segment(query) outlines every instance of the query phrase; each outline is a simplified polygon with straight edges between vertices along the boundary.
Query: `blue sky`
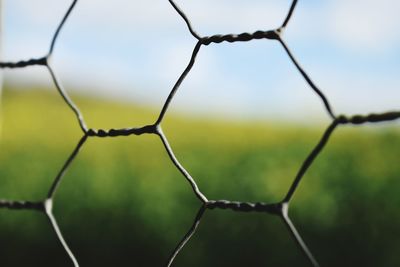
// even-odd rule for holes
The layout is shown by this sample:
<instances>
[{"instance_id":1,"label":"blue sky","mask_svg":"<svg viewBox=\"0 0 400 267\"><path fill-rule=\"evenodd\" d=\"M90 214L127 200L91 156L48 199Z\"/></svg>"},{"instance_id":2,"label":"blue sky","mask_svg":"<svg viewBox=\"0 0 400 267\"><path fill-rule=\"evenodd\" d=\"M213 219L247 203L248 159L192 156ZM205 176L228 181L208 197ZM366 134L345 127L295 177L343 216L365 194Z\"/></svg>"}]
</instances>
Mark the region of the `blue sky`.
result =
<instances>
[{"instance_id":1,"label":"blue sky","mask_svg":"<svg viewBox=\"0 0 400 267\"><path fill-rule=\"evenodd\" d=\"M166 0L141 1L113 0L80 0L62 32L55 49L54 58L56 69L68 91L76 91L134 102L147 103L160 107L188 61L196 41L189 33L183 21ZM283 37L309 75L328 97L336 113L366 113L400 109L400 33L398 29L400 2L395 0L372 1L350 0L300 1ZM278 116L290 119L302 120L314 117L318 119L326 117L321 101L311 90L290 61L280 45L275 41L259 40L245 43L225 44L214 44L201 49L197 62L178 93L172 105L173 109L202 113L214 112L242 117L267 117ZM65 0L3 0L4 28L3 41L3 57L7 60L18 60L44 56L48 49L52 34L71 1ZM249 32L274 29L282 23L291 1L277 0L272 1L218 0L186 1L176 1L187 14L196 30L202 35ZM50 77L44 68L35 67L16 71L6 71L6 81L15 83L51 85Z\"/></svg>"}]
</instances>

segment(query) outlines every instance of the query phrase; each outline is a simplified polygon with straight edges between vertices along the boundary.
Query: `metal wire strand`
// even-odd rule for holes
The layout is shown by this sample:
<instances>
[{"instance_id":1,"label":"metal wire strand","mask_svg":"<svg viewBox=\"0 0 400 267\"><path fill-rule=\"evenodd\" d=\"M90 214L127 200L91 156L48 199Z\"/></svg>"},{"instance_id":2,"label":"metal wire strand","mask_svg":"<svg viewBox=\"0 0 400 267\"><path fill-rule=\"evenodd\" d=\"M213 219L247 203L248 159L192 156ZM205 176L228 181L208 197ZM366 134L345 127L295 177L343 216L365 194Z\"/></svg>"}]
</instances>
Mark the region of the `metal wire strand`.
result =
<instances>
[{"instance_id":1,"label":"metal wire strand","mask_svg":"<svg viewBox=\"0 0 400 267\"><path fill-rule=\"evenodd\" d=\"M298 186L304 175L315 159L319 154L327 143L331 135L337 126L339 122L336 120L334 120L331 125L327 128L321 139L305 160L302 165L297 174L286 196L283 201L284 202L289 202L291 199Z\"/></svg>"},{"instance_id":2,"label":"metal wire strand","mask_svg":"<svg viewBox=\"0 0 400 267\"><path fill-rule=\"evenodd\" d=\"M75 6L78 1L79 0L73 0L70 6L62 19L55 32L52 39L50 46L48 55L50 55L52 54L57 40L60 32L64 25L71 13Z\"/></svg>"},{"instance_id":3,"label":"metal wire strand","mask_svg":"<svg viewBox=\"0 0 400 267\"><path fill-rule=\"evenodd\" d=\"M288 55L292 62L303 77L315 93L320 97L323 102L326 109L326 110L332 119L335 119L335 116L330 104L327 98L311 79L309 76L300 65L286 44L282 38L280 38L276 39L279 41Z\"/></svg>"},{"instance_id":4,"label":"metal wire strand","mask_svg":"<svg viewBox=\"0 0 400 267\"><path fill-rule=\"evenodd\" d=\"M170 267L178 254L194 234L196 231L200 223L202 217L206 209L206 205L204 203L199 210L191 227L189 230L185 235L180 242L173 251L170 256L166 265L168 267Z\"/></svg>"},{"instance_id":5,"label":"metal wire strand","mask_svg":"<svg viewBox=\"0 0 400 267\"><path fill-rule=\"evenodd\" d=\"M162 131L161 127L159 127L157 132L171 160L176 167L183 175L190 184L195 194L203 203L207 203L208 200L205 195L201 192L192 176L189 173L182 165L178 160L174 154L173 150L172 149L168 142L167 138L166 137Z\"/></svg>"},{"instance_id":6,"label":"metal wire strand","mask_svg":"<svg viewBox=\"0 0 400 267\"><path fill-rule=\"evenodd\" d=\"M53 198L54 194L55 194L58 187L59 187L60 183L72 161L75 159L79 152L81 148L87 139L88 136L85 134L79 141L77 145L57 175L53 182L53 183L50 188L47 196L49 199Z\"/></svg>"},{"instance_id":7,"label":"metal wire strand","mask_svg":"<svg viewBox=\"0 0 400 267\"><path fill-rule=\"evenodd\" d=\"M199 41L195 46L192 53L190 60L187 66L173 87L165 102L163 107L157 120L155 124L158 125L161 123L165 115L172 100L181 84L188 74L192 68L194 64L199 51L201 46L201 41Z\"/></svg>"},{"instance_id":8,"label":"metal wire strand","mask_svg":"<svg viewBox=\"0 0 400 267\"><path fill-rule=\"evenodd\" d=\"M44 204L45 208L45 213L50 222L57 237L64 250L68 255L73 263L74 267L79 267L78 261L76 259L74 255L67 244L63 236L56 220L53 214L53 200L51 199L47 199Z\"/></svg>"},{"instance_id":9,"label":"metal wire strand","mask_svg":"<svg viewBox=\"0 0 400 267\"><path fill-rule=\"evenodd\" d=\"M57 27L55 32L53 35L50 45L48 53L45 57L38 58L34 58L27 60L23 60L16 62L0 62L0 68L23 68L25 67L37 65L46 66L49 58L50 58L53 53L56 42L58 38L59 34L68 18L73 10L78 0L73 0L67 11L64 15L61 21Z\"/></svg>"},{"instance_id":10,"label":"metal wire strand","mask_svg":"<svg viewBox=\"0 0 400 267\"><path fill-rule=\"evenodd\" d=\"M84 119L82 114L80 110L75 104L66 92L61 83L58 79L58 77L52 67L48 62L46 66L50 74L55 86L57 89L59 93L65 102L70 108L74 113L78 121L80 127L83 132L85 133L88 131L88 127L87 127Z\"/></svg>"},{"instance_id":11,"label":"metal wire strand","mask_svg":"<svg viewBox=\"0 0 400 267\"><path fill-rule=\"evenodd\" d=\"M190 21L186 15L178 6L173 0L169 0L169 2L178 14L182 17L186 24L189 30L192 35L193 36L198 40L202 39L201 38L196 32L193 28Z\"/></svg>"},{"instance_id":12,"label":"metal wire strand","mask_svg":"<svg viewBox=\"0 0 400 267\"><path fill-rule=\"evenodd\" d=\"M288 13L281 27L282 28L286 28L286 27L288 23L292 17L294 11L297 3L298 2L297 0L293 0Z\"/></svg>"},{"instance_id":13,"label":"metal wire strand","mask_svg":"<svg viewBox=\"0 0 400 267\"><path fill-rule=\"evenodd\" d=\"M23 60L16 62L0 62L0 68L8 68L12 69L17 68L23 68L25 67L37 65L42 66L46 66L47 62L47 58L45 57L41 57L43 58L35 59Z\"/></svg>"},{"instance_id":14,"label":"metal wire strand","mask_svg":"<svg viewBox=\"0 0 400 267\"><path fill-rule=\"evenodd\" d=\"M12 210L32 210L43 211L44 209L44 207L43 202L23 201L16 201L6 200L0 199L0 208L4 208Z\"/></svg>"},{"instance_id":15,"label":"metal wire strand","mask_svg":"<svg viewBox=\"0 0 400 267\"><path fill-rule=\"evenodd\" d=\"M288 214L288 210L289 204L287 203L283 203L282 206L282 210L281 217L289 230L293 238L294 239L313 267L319 267L319 264L303 240L301 236L290 219Z\"/></svg>"},{"instance_id":16,"label":"metal wire strand","mask_svg":"<svg viewBox=\"0 0 400 267\"><path fill-rule=\"evenodd\" d=\"M336 116L326 96L317 86L296 59L282 38L282 32L288 25L297 6L297 0L293 0L286 16L280 28L266 31L260 30L252 33L230 34L221 34L202 37L195 31L188 17L173 0L168 0L172 7L184 21L191 35L197 39L188 64L174 85L164 103L155 123L139 127L130 127L119 129L94 129L88 128L81 112L64 89L52 65L51 60L60 32L76 6L78 0L73 0L61 20L52 37L47 56L14 62L0 62L0 68L22 68L36 65L46 66L57 90L67 106L74 112L83 134L75 148L66 160L55 178L44 201L35 202L22 200L18 201L0 199L0 209L19 210L33 210L44 212L49 220L60 243L75 267L79 266L77 260L64 239L53 213L53 199L66 172L89 137L105 138L147 134L153 134L159 137L171 161L189 183L195 195L202 203L192 225L189 230L171 253L166 265L167 267L171 266L174 260L196 231L204 214L206 209L229 209L236 212L262 212L268 215L280 216L290 232L293 239L313 267L318 267L319 264L305 243L289 217L288 213L289 205L293 196L307 171L327 144L331 135L338 126L345 125L359 125L370 123L388 122L400 119L400 111L391 111L378 114L356 115L350 116L344 115ZM195 180L178 160L165 135L162 130L161 125L165 115L175 95L195 64L199 52L202 45L218 44L224 42L249 42L257 39L276 40L280 43L293 64L314 92L318 95L331 119L331 123L317 144L303 162L288 191L282 202L276 203L267 203L259 202L253 203L228 200L209 200L200 190Z\"/></svg>"}]
</instances>

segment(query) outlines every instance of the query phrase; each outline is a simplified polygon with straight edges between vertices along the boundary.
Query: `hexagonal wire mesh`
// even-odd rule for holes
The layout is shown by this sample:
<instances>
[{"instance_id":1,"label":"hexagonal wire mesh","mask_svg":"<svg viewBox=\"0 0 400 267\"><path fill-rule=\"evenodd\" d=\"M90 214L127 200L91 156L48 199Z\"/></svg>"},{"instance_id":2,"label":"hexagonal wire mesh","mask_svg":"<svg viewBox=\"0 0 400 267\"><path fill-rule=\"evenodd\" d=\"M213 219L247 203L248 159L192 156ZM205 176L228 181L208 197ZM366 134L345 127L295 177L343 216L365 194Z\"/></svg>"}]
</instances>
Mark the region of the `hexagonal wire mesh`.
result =
<instances>
[{"instance_id":1,"label":"hexagonal wire mesh","mask_svg":"<svg viewBox=\"0 0 400 267\"><path fill-rule=\"evenodd\" d=\"M166 99L156 122L145 126L120 129L94 129L88 128L81 112L65 91L54 69L51 59L59 34L78 1L73 0L67 11L58 26L53 36L47 55L25 61L13 62L0 62L0 68L22 68L37 65L47 68L58 91L65 103L75 115L83 134L75 148L67 159L55 178L44 200L39 202L26 200L20 201L0 199L0 208L4 208L16 210L35 210L44 214L48 219L59 241L75 266L79 266L78 261L64 239L62 233L53 214L53 200L62 179L71 164L88 138L104 138L148 134L156 135L160 138L166 150L173 165L180 171L192 188L195 195L201 201L202 205L196 216L192 226L170 255L165 266L171 266L175 258L196 231L205 212L209 209L230 209L237 212L260 212L280 217L298 246L313 267L320 265L306 245L301 236L290 219L288 211L292 197L304 175L315 159L324 148L332 134L338 126L349 124L356 125L396 120L400 119L400 111L393 111L377 114L357 115L353 116L337 115L331 107L327 98L301 66L283 39L283 33L290 21L298 0L293 0L284 20L279 28L265 31L260 30L252 33L200 36L192 27L189 19L173 0L168 0L172 7L184 21L190 33L197 41L188 64L176 82ZM303 162L283 200L277 203L265 203L259 202L255 203L224 200L210 200L202 192L189 172L180 164L163 132L161 125L164 117L175 94L195 63L198 53L203 46L225 42L249 42L258 39L264 39L276 41L281 45L291 61L310 87L321 100L332 121L319 141Z\"/></svg>"}]
</instances>

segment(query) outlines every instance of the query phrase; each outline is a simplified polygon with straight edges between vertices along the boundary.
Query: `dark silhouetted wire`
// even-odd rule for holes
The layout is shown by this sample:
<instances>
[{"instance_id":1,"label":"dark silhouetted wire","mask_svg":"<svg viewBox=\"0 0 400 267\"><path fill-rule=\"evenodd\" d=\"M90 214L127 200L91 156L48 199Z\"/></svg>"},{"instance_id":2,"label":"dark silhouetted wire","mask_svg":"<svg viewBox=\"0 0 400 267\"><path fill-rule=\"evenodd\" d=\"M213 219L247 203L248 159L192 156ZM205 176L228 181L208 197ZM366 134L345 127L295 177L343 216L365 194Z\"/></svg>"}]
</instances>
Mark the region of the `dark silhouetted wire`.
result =
<instances>
[{"instance_id":1,"label":"dark silhouetted wire","mask_svg":"<svg viewBox=\"0 0 400 267\"><path fill-rule=\"evenodd\" d=\"M167 262L166 266L171 266L174 260L185 245L195 233L205 212L209 209L227 209L237 212L261 212L282 218L295 242L309 261L311 266L317 267L319 264L291 220L288 212L291 199L307 171L324 148L328 142L330 137L338 126L347 124L358 125L368 123L375 123L396 120L400 119L400 111L393 111L379 114L357 115L352 116L340 115L335 115L327 98L321 89L317 87L303 68L299 64L283 39L283 31L290 21L297 5L297 0L292 1L288 12L280 28L271 30L261 30L251 33L229 34L219 34L201 37L194 29L188 17L173 0L167 0L185 22L191 35L197 40L188 64L172 88L163 106L155 123L139 127L133 127L121 129L96 129L88 128L81 112L65 91L54 69L51 64L51 60L58 37L63 27L76 6L78 0L73 0L56 29L51 41L49 51L46 56L13 62L0 62L0 68L22 68L37 65L46 67L58 92L64 101L74 113L77 119L83 135L76 146L59 171L52 184L45 199L41 201L30 201L26 200L18 201L0 199L0 208L15 210L35 210L43 213L47 216L60 243L71 260L74 266L79 266L78 261L67 244L58 225L53 213L53 200L62 179L88 138L103 138L149 134L153 134L159 137L170 159L174 165L182 174L190 185L194 193L202 204L191 227L174 249ZM176 93L194 65L201 47L224 42L247 42L258 39L277 40L283 48L296 68L323 103L326 111L331 119L331 123L320 140L304 161L282 201L278 203L248 202L243 202L227 200L210 200L202 193L195 180L178 160L173 151L166 136L162 130L162 121Z\"/></svg>"}]
</instances>

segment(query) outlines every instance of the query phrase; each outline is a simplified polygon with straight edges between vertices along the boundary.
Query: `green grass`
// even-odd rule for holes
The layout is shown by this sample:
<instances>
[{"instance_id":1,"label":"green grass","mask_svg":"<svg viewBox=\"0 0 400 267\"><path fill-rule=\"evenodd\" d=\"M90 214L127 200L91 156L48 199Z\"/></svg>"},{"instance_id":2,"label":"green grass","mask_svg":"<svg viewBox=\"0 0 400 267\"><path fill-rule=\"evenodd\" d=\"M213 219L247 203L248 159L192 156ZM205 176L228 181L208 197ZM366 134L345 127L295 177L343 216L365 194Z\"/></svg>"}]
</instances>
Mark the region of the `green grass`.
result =
<instances>
[{"instance_id":1,"label":"green grass","mask_svg":"<svg viewBox=\"0 0 400 267\"><path fill-rule=\"evenodd\" d=\"M66 239L83 266L162 266L177 243L189 228L200 205L187 182L173 165L157 136L144 135L103 139L95 138L88 140L68 171L56 195L54 211ZM323 266L394 266L399 264L400 243L399 214L400 167L399 163L400 133L397 123L357 127L343 127L336 130L329 143L307 173L294 197L290 212L292 219L308 245ZM238 122L168 113L162 126L179 160L193 176L201 189L209 199L274 202L282 199L305 158L318 141L327 125L317 124L310 126L271 123L258 121ZM11 199L38 200L45 198L52 181L82 135L74 115L56 94L39 90L15 90L6 89L3 98L2 136L0 140L0 198ZM309 266L279 218L263 214L211 210L206 212L198 231L176 260L175 266ZM0 210L0 254L3 266L71 266L43 215L37 212ZM138 126L153 123L159 110L133 105L73 96L91 128L114 128Z\"/></svg>"}]
</instances>

